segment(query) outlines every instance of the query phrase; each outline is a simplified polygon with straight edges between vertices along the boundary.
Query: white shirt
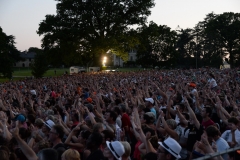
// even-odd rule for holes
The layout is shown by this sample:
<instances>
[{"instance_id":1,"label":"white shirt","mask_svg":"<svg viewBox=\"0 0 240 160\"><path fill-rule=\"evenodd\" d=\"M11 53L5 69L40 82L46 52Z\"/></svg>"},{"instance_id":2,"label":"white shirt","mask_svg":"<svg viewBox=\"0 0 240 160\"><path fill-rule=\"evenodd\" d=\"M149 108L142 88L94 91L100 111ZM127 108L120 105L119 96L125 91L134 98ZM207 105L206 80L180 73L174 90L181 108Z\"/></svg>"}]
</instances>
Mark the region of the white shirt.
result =
<instances>
[{"instance_id":1,"label":"white shirt","mask_svg":"<svg viewBox=\"0 0 240 160\"><path fill-rule=\"evenodd\" d=\"M162 106L162 105L158 108L161 110L162 109L166 109L166 106Z\"/></svg>"},{"instance_id":2,"label":"white shirt","mask_svg":"<svg viewBox=\"0 0 240 160\"><path fill-rule=\"evenodd\" d=\"M197 93L197 91L194 87L194 90L193 88L191 92L190 92L193 96L193 100L192 100L194 104L196 101L195 93Z\"/></svg>"},{"instance_id":3,"label":"white shirt","mask_svg":"<svg viewBox=\"0 0 240 160\"><path fill-rule=\"evenodd\" d=\"M187 134L185 137L184 134L185 128L180 125L179 124L175 130L179 136L179 143L186 143L187 142L188 134L188 133ZM182 148L181 153L180 151L181 158L186 159L184 158L188 158L187 157L188 152L186 148ZM189 131L189 128L188 130L186 132L190 132Z\"/></svg>"},{"instance_id":4,"label":"white shirt","mask_svg":"<svg viewBox=\"0 0 240 160\"><path fill-rule=\"evenodd\" d=\"M216 141L217 151L220 152L224 151L230 148L226 140L225 140L221 137ZM223 154L221 155L224 160L228 160L228 154L226 153L227 154Z\"/></svg>"},{"instance_id":5,"label":"white shirt","mask_svg":"<svg viewBox=\"0 0 240 160\"><path fill-rule=\"evenodd\" d=\"M213 88L217 86L216 80L212 78L208 80L208 81L210 88Z\"/></svg>"},{"instance_id":6,"label":"white shirt","mask_svg":"<svg viewBox=\"0 0 240 160\"><path fill-rule=\"evenodd\" d=\"M36 95L36 90L30 90L30 92L32 95Z\"/></svg>"},{"instance_id":7,"label":"white shirt","mask_svg":"<svg viewBox=\"0 0 240 160\"><path fill-rule=\"evenodd\" d=\"M195 114L201 114L201 109L200 111L196 105L195 106ZM202 104L200 106L202 110L205 106L203 105L205 104Z\"/></svg>"},{"instance_id":8,"label":"white shirt","mask_svg":"<svg viewBox=\"0 0 240 160\"><path fill-rule=\"evenodd\" d=\"M122 126L121 115L119 115L116 120L117 125L121 128Z\"/></svg>"},{"instance_id":9,"label":"white shirt","mask_svg":"<svg viewBox=\"0 0 240 160\"><path fill-rule=\"evenodd\" d=\"M232 135L231 130L227 130L220 136L228 142L232 142ZM237 143L234 147L240 146L240 132L237 128L234 133L235 133L235 139Z\"/></svg>"},{"instance_id":10,"label":"white shirt","mask_svg":"<svg viewBox=\"0 0 240 160\"><path fill-rule=\"evenodd\" d=\"M180 119L176 113L175 120L177 124L180 123ZM177 105L176 107L176 105L172 107L174 107L174 110L176 110Z\"/></svg>"},{"instance_id":11,"label":"white shirt","mask_svg":"<svg viewBox=\"0 0 240 160\"><path fill-rule=\"evenodd\" d=\"M121 129L116 122L115 126L116 128L116 134L115 132L116 139L117 141L121 141L121 134L122 130Z\"/></svg>"}]
</instances>

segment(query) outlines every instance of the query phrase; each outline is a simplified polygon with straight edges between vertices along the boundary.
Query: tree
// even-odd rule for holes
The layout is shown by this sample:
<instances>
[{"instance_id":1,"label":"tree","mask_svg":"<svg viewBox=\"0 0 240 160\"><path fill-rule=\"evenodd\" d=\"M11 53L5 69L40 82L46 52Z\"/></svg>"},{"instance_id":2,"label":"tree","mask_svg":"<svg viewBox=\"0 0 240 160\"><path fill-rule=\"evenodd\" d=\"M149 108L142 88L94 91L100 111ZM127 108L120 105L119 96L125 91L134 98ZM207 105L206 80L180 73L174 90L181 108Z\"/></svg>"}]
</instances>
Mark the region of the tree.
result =
<instances>
[{"instance_id":1,"label":"tree","mask_svg":"<svg viewBox=\"0 0 240 160\"><path fill-rule=\"evenodd\" d=\"M229 62L232 68L234 66L239 59L240 52L239 47L240 49L240 13L225 12L227 13L219 14L219 15L212 13L208 14L207 16L202 23L204 27L203 29L205 38L205 41L208 47L208 51L211 55L213 53L218 55L221 59L228 54L229 54Z\"/></svg>"},{"instance_id":2,"label":"tree","mask_svg":"<svg viewBox=\"0 0 240 160\"><path fill-rule=\"evenodd\" d=\"M194 33L193 29L188 28L186 29L182 29L176 30L178 34L177 33L178 39L176 45L177 52L178 65L183 66L192 66L194 65L192 60L193 59L191 58L196 56L196 41L194 41Z\"/></svg>"},{"instance_id":3,"label":"tree","mask_svg":"<svg viewBox=\"0 0 240 160\"><path fill-rule=\"evenodd\" d=\"M155 65L159 65L159 62L163 63L163 61L165 61L172 62L168 64L170 65L174 65L174 60L176 56L176 46L175 46L177 39L177 35L175 31L171 31L171 28L170 28L165 25L159 25L159 26L155 23L154 22L150 22L149 26L144 26L140 28L139 29L139 33L140 45L138 45L138 51L137 49L138 57L138 62L142 64L143 66L143 63L147 64L148 62L152 65L157 66ZM150 58L152 60L149 62Z\"/></svg>"},{"instance_id":4,"label":"tree","mask_svg":"<svg viewBox=\"0 0 240 160\"><path fill-rule=\"evenodd\" d=\"M46 54L43 51L43 50L37 48L31 47L33 48L29 48L28 52L34 52L36 53L33 63L32 62L30 67L32 71L32 73L31 71L32 75L36 78L40 78L43 77L44 73L48 70L48 63Z\"/></svg>"},{"instance_id":5,"label":"tree","mask_svg":"<svg viewBox=\"0 0 240 160\"><path fill-rule=\"evenodd\" d=\"M37 32L39 35L43 35L42 46L45 50L50 52L53 49L58 51L58 56L62 59L65 64L75 64L80 63L85 64L91 62L98 65L100 62L100 57L110 50L125 60L127 56L129 48L134 48L138 40L131 36L132 34L129 26L144 24L150 14L150 8L154 6L154 0L88 0L84 1L76 0L56 0L60 3L57 4L57 15L46 15L46 19L41 22Z\"/></svg>"},{"instance_id":6,"label":"tree","mask_svg":"<svg viewBox=\"0 0 240 160\"><path fill-rule=\"evenodd\" d=\"M12 76L13 70L13 64L20 60L21 60L19 52L16 48L14 44L15 44L15 40L14 36L10 35L9 36L4 33L1 27L0 28L0 73L5 77L9 78L9 80Z\"/></svg>"}]
</instances>

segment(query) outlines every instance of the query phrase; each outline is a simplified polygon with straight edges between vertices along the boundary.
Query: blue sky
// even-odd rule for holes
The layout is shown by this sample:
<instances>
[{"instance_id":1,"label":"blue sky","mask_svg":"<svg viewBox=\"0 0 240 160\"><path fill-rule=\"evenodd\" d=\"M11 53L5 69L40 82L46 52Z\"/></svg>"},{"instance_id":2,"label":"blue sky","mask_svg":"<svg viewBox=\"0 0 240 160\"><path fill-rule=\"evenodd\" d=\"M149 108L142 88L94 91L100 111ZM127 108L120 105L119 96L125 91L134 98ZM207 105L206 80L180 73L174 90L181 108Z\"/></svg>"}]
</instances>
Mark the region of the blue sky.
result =
<instances>
[{"instance_id":1,"label":"blue sky","mask_svg":"<svg viewBox=\"0 0 240 160\"><path fill-rule=\"evenodd\" d=\"M29 49L29 47L41 47L41 39L36 32L38 28L41 21L45 19L45 15L50 14L56 14L56 1L52 0L0 0L0 25L6 34L15 36L16 48L22 51ZM151 9L153 13L149 16L148 21L153 21L159 25L166 25L172 28L172 29L176 29L178 25L182 28L193 28L197 23L205 18L207 14L213 12L217 14L220 14L224 12L240 12L240 0L155 0L156 6Z\"/></svg>"}]
</instances>

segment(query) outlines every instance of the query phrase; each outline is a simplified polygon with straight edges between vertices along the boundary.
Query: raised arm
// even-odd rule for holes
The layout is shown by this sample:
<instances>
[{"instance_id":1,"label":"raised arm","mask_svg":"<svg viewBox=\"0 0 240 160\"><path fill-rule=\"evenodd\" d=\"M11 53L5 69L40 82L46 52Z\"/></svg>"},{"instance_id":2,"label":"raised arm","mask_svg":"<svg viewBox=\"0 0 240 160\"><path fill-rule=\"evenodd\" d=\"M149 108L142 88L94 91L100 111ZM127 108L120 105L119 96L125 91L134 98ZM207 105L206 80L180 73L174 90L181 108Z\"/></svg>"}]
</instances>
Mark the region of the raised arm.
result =
<instances>
[{"instance_id":1,"label":"raised arm","mask_svg":"<svg viewBox=\"0 0 240 160\"><path fill-rule=\"evenodd\" d=\"M152 134L148 132L146 137L145 135L140 127L136 129L140 136L140 137L146 148L146 152L148 153L151 152L156 153L156 151L150 142L151 135Z\"/></svg>"},{"instance_id":2,"label":"raised arm","mask_svg":"<svg viewBox=\"0 0 240 160\"><path fill-rule=\"evenodd\" d=\"M131 101L133 105L133 116L135 117L135 121L137 126L141 126L140 116L139 115L137 107L137 100L136 99L132 97L131 100Z\"/></svg>"},{"instance_id":3,"label":"raised arm","mask_svg":"<svg viewBox=\"0 0 240 160\"><path fill-rule=\"evenodd\" d=\"M194 92L193 94L194 94L196 102L195 103L195 104L199 111L203 110L202 109L200 105L199 100L198 92Z\"/></svg>"},{"instance_id":4,"label":"raised arm","mask_svg":"<svg viewBox=\"0 0 240 160\"><path fill-rule=\"evenodd\" d=\"M186 126L188 123L188 122L179 110L179 109L180 108L176 107L177 114L180 120L180 122L185 124Z\"/></svg>"},{"instance_id":5,"label":"raised arm","mask_svg":"<svg viewBox=\"0 0 240 160\"><path fill-rule=\"evenodd\" d=\"M172 103L172 99L171 101L172 95L169 95L167 101L167 111L166 115L167 119L172 119L171 114L176 115L176 111L171 107Z\"/></svg>"},{"instance_id":6,"label":"raised arm","mask_svg":"<svg viewBox=\"0 0 240 160\"><path fill-rule=\"evenodd\" d=\"M140 139L140 135L139 134L136 130L136 128L137 128L135 123L134 120L134 116L132 116L131 115L130 120L132 126L133 132L135 136L135 137Z\"/></svg>"},{"instance_id":7,"label":"raised arm","mask_svg":"<svg viewBox=\"0 0 240 160\"><path fill-rule=\"evenodd\" d=\"M166 100L167 100L167 95L158 87L156 83L152 82L152 83L157 89L160 95Z\"/></svg>"},{"instance_id":8,"label":"raised arm","mask_svg":"<svg viewBox=\"0 0 240 160\"><path fill-rule=\"evenodd\" d=\"M23 141L19 135L19 127L18 123L17 123L15 128L14 128L12 133L18 143L18 145L21 150L26 157L28 157L28 160L38 160L38 158L34 151L33 152L32 148L30 148L24 140Z\"/></svg>"},{"instance_id":9,"label":"raised arm","mask_svg":"<svg viewBox=\"0 0 240 160\"><path fill-rule=\"evenodd\" d=\"M197 129L201 128L200 127L200 124L198 120L197 119L195 114L190 106L186 97L184 97L185 105L186 105L189 112L189 115L190 117L193 121Z\"/></svg>"},{"instance_id":10,"label":"raised arm","mask_svg":"<svg viewBox=\"0 0 240 160\"><path fill-rule=\"evenodd\" d=\"M95 125L96 123L96 122L92 114L88 109L87 107L84 107L85 111L87 112L88 116L90 119L92 124Z\"/></svg>"},{"instance_id":11,"label":"raised arm","mask_svg":"<svg viewBox=\"0 0 240 160\"><path fill-rule=\"evenodd\" d=\"M79 123L70 133L64 143L65 144L71 147L75 147L82 148L84 147L84 145L80 143L72 143L71 140L74 135L76 131L80 130L80 125L81 127L82 123Z\"/></svg>"},{"instance_id":12,"label":"raised arm","mask_svg":"<svg viewBox=\"0 0 240 160\"><path fill-rule=\"evenodd\" d=\"M225 109L222 105L222 103L218 96L216 96L216 98L217 102L220 107L217 109L221 109L220 110L223 114L224 115L228 118L232 117L231 116Z\"/></svg>"},{"instance_id":13,"label":"raised arm","mask_svg":"<svg viewBox=\"0 0 240 160\"><path fill-rule=\"evenodd\" d=\"M162 121L163 127L168 134L169 135L177 141L179 140L179 136L178 136L177 132L170 128L166 122L164 116L162 116L160 115L163 113L161 112L159 116L161 116L161 119Z\"/></svg>"},{"instance_id":14,"label":"raised arm","mask_svg":"<svg viewBox=\"0 0 240 160\"><path fill-rule=\"evenodd\" d=\"M7 139L6 140L10 141L12 138L12 134L9 132L7 122L7 117L4 112L0 111L0 112L2 119L0 119L0 125L3 131L3 137Z\"/></svg>"}]
</instances>

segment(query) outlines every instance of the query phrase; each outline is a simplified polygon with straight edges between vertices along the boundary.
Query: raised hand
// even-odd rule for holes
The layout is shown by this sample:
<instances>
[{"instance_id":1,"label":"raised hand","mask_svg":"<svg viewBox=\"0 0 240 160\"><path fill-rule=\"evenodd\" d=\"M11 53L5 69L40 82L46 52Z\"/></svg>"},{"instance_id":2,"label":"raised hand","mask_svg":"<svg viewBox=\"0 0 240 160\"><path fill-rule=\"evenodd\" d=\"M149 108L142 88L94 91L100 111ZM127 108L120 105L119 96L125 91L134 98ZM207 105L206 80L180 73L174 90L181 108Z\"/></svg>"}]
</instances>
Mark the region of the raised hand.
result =
<instances>
[{"instance_id":1,"label":"raised hand","mask_svg":"<svg viewBox=\"0 0 240 160\"><path fill-rule=\"evenodd\" d=\"M71 131L76 132L80 130L81 125L83 125L82 121L81 123L80 121L77 126Z\"/></svg>"},{"instance_id":2,"label":"raised hand","mask_svg":"<svg viewBox=\"0 0 240 160\"><path fill-rule=\"evenodd\" d=\"M19 134L19 121L14 122L16 123L15 128L11 130L12 136L18 138L16 137L20 137Z\"/></svg>"},{"instance_id":3,"label":"raised hand","mask_svg":"<svg viewBox=\"0 0 240 160\"><path fill-rule=\"evenodd\" d=\"M125 137L125 130L124 127L120 133L120 136L123 141Z\"/></svg>"}]
</instances>

